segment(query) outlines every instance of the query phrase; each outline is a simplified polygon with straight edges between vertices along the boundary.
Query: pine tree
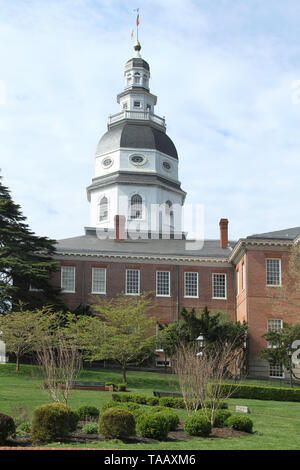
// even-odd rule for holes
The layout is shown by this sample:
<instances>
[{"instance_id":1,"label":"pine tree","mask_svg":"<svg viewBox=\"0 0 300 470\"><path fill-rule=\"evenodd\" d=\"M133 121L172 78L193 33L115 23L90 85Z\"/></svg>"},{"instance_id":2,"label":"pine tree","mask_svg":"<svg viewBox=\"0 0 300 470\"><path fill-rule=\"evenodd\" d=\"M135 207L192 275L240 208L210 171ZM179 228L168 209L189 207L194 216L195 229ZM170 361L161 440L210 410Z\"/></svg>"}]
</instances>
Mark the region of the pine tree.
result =
<instances>
[{"instance_id":1,"label":"pine tree","mask_svg":"<svg viewBox=\"0 0 300 470\"><path fill-rule=\"evenodd\" d=\"M49 280L51 276L58 268L58 264L52 259L55 252L55 241L45 237L40 237L34 234L26 223L26 217L22 214L20 206L14 203L7 187L3 186L1 176L0 178L0 312L4 313L8 311L20 302L24 303L27 308L35 308L47 304L59 304L58 294L60 289L51 286Z\"/></svg>"}]
</instances>

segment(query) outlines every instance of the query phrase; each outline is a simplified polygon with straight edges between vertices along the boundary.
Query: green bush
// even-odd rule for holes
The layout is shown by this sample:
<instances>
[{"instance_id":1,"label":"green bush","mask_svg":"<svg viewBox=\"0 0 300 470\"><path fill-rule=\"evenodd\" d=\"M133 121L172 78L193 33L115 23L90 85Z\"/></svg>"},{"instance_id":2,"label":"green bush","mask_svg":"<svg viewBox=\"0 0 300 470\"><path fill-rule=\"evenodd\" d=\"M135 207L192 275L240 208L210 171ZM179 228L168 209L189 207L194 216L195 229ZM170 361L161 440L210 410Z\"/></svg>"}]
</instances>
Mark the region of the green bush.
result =
<instances>
[{"instance_id":1,"label":"green bush","mask_svg":"<svg viewBox=\"0 0 300 470\"><path fill-rule=\"evenodd\" d=\"M159 440L162 440L167 438L170 428L170 423L168 419L163 412L151 413L152 412L147 412L139 417L137 421L137 431L142 437L151 438Z\"/></svg>"},{"instance_id":2,"label":"green bush","mask_svg":"<svg viewBox=\"0 0 300 470\"><path fill-rule=\"evenodd\" d=\"M203 413L196 412L191 416L186 419L184 423L184 429L185 433L191 436L195 436L208 437L211 432L211 428L212 430L211 424L208 420L203 414Z\"/></svg>"},{"instance_id":3,"label":"green bush","mask_svg":"<svg viewBox=\"0 0 300 470\"><path fill-rule=\"evenodd\" d=\"M252 420L247 416L237 415L232 415L227 419L225 424L230 428L239 431L243 431L248 433L252 433L253 424Z\"/></svg>"},{"instance_id":4,"label":"green bush","mask_svg":"<svg viewBox=\"0 0 300 470\"><path fill-rule=\"evenodd\" d=\"M137 422L137 421L140 417L141 415L145 415L144 414L149 412L150 411L142 407L137 408L139 409L133 410L131 411L133 415L136 422Z\"/></svg>"},{"instance_id":5,"label":"green bush","mask_svg":"<svg viewBox=\"0 0 300 470\"><path fill-rule=\"evenodd\" d=\"M232 414L231 413L231 412L225 409L219 409L215 412L215 416L214 425L216 427L222 427L227 426L226 421Z\"/></svg>"},{"instance_id":6,"label":"green bush","mask_svg":"<svg viewBox=\"0 0 300 470\"><path fill-rule=\"evenodd\" d=\"M83 433L90 434L98 433L98 424L96 423L89 423L84 426L83 425L82 431Z\"/></svg>"},{"instance_id":7,"label":"green bush","mask_svg":"<svg viewBox=\"0 0 300 470\"><path fill-rule=\"evenodd\" d=\"M135 401L134 399L134 395L132 394L126 393L112 393L112 400L118 402L131 402Z\"/></svg>"},{"instance_id":8,"label":"green bush","mask_svg":"<svg viewBox=\"0 0 300 470\"><path fill-rule=\"evenodd\" d=\"M231 395L231 398L242 398L262 400L285 401L300 402L300 389L295 388L283 388L269 387L249 385L240 385L235 389ZM221 385L221 391L226 395L232 389L232 385L226 384Z\"/></svg>"},{"instance_id":9,"label":"green bush","mask_svg":"<svg viewBox=\"0 0 300 470\"><path fill-rule=\"evenodd\" d=\"M185 406L183 398L177 397L161 397L159 400L159 405L172 408L185 408Z\"/></svg>"},{"instance_id":10,"label":"green bush","mask_svg":"<svg viewBox=\"0 0 300 470\"><path fill-rule=\"evenodd\" d=\"M135 435L135 420L131 412L121 407L116 407L107 409L100 417L99 422L99 426L98 430L100 434L104 435L104 437L112 439L117 438L123 439L131 436Z\"/></svg>"},{"instance_id":11,"label":"green bush","mask_svg":"<svg viewBox=\"0 0 300 470\"><path fill-rule=\"evenodd\" d=\"M147 403L147 399L149 398L145 395L133 395L133 400L131 401L134 401L136 403L146 405Z\"/></svg>"},{"instance_id":12,"label":"green bush","mask_svg":"<svg viewBox=\"0 0 300 470\"><path fill-rule=\"evenodd\" d=\"M14 434L15 432L15 426L13 418L5 414L0 413L0 443L4 443L8 437Z\"/></svg>"},{"instance_id":13,"label":"green bush","mask_svg":"<svg viewBox=\"0 0 300 470\"><path fill-rule=\"evenodd\" d=\"M139 409L140 407L138 404L129 402L122 402L108 401L102 405L101 412L101 414L107 410L107 409L112 408L120 407L128 410L129 411L133 411Z\"/></svg>"},{"instance_id":14,"label":"green bush","mask_svg":"<svg viewBox=\"0 0 300 470\"><path fill-rule=\"evenodd\" d=\"M98 419L99 415L99 410L97 407L85 405L86 406L81 406L77 411L78 416L80 421L85 421L89 419Z\"/></svg>"},{"instance_id":15,"label":"green bush","mask_svg":"<svg viewBox=\"0 0 300 470\"><path fill-rule=\"evenodd\" d=\"M31 436L33 441L38 442L50 442L58 439L62 439L68 436L68 434L76 429L78 421L78 414L74 412L71 408L64 404L60 403L52 403L39 406L34 410L31 428Z\"/></svg>"},{"instance_id":16,"label":"green bush","mask_svg":"<svg viewBox=\"0 0 300 470\"><path fill-rule=\"evenodd\" d=\"M152 397L147 397L147 401L146 399L147 405L151 406L155 406L159 404L159 400L158 397L154 397L150 396Z\"/></svg>"},{"instance_id":17,"label":"green bush","mask_svg":"<svg viewBox=\"0 0 300 470\"><path fill-rule=\"evenodd\" d=\"M166 411L166 408L167 410L169 409L165 407L161 405L157 405L159 406L155 406L150 410L148 410L152 413L157 412Z\"/></svg>"},{"instance_id":18,"label":"green bush","mask_svg":"<svg viewBox=\"0 0 300 470\"><path fill-rule=\"evenodd\" d=\"M126 385L127 387L126 383L120 383L118 384L117 385L117 390L121 392L127 391L126 390Z\"/></svg>"},{"instance_id":19,"label":"green bush","mask_svg":"<svg viewBox=\"0 0 300 470\"><path fill-rule=\"evenodd\" d=\"M30 423L28 422L22 422L16 429L16 433L21 436L21 435L25 435L30 434Z\"/></svg>"},{"instance_id":20,"label":"green bush","mask_svg":"<svg viewBox=\"0 0 300 470\"><path fill-rule=\"evenodd\" d=\"M116 384L111 382L106 382L105 385L108 386L113 386L114 390L117 388Z\"/></svg>"},{"instance_id":21,"label":"green bush","mask_svg":"<svg viewBox=\"0 0 300 470\"><path fill-rule=\"evenodd\" d=\"M168 409L163 410L165 411L161 411L157 412L159 413L164 416L165 416L169 425L169 431L175 431L177 428L180 422L178 415L172 410Z\"/></svg>"},{"instance_id":22,"label":"green bush","mask_svg":"<svg viewBox=\"0 0 300 470\"><path fill-rule=\"evenodd\" d=\"M228 403L224 401L219 401L218 404L218 409L228 409ZM210 400L207 400L205 403L206 407L211 408L212 406L212 404Z\"/></svg>"}]
</instances>

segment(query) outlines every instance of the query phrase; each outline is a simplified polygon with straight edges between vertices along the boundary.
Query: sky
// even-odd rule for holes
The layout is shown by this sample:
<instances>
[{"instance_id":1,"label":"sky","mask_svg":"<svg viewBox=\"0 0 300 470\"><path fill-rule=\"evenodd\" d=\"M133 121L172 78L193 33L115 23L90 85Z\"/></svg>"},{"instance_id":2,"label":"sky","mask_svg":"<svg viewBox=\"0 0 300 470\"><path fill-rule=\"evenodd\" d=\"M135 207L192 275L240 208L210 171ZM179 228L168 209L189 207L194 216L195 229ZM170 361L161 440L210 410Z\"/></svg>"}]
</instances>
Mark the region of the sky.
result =
<instances>
[{"instance_id":1,"label":"sky","mask_svg":"<svg viewBox=\"0 0 300 470\"><path fill-rule=\"evenodd\" d=\"M141 55L149 62L151 69L150 91L158 96L157 114L166 117L168 134L175 143L179 156L179 174L182 187L187 193L186 204L204 204L204 238L219 238L219 218L229 218L229 238L235 240L252 234L300 226L299 193L300 167L300 51L299 28L300 0L138 0L8 0L0 0L0 165L3 184L9 187L14 201L20 204L32 230L38 234L58 239L82 235L91 217L85 190L93 177L95 152L98 141L107 130L107 116L120 111L115 96L124 89L123 75L125 62L134 55L130 35L135 26L135 8L140 7L139 37L142 47Z\"/></svg>"}]
</instances>

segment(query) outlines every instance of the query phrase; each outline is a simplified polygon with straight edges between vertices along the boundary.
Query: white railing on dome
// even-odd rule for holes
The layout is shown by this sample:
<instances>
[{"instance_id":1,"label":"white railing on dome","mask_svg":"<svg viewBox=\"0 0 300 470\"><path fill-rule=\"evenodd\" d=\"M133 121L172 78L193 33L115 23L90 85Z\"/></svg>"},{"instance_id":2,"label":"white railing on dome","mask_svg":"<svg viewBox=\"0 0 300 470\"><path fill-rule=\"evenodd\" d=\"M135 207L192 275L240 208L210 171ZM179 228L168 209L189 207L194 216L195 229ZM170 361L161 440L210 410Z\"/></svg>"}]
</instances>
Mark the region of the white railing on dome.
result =
<instances>
[{"instance_id":1,"label":"white railing on dome","mask_svg":"<svg viewBox=\"0 0 300 470\"><path fill-rule=\"evenodd\" d=\"M166 127L165 120L165 119L146 111L132 111L124 110L114 115L110 115L108 119L108 124L113 124L121 120L126 119L127 119L150 120L158 124L163 127Z\"/></svg>"}]
</instances>

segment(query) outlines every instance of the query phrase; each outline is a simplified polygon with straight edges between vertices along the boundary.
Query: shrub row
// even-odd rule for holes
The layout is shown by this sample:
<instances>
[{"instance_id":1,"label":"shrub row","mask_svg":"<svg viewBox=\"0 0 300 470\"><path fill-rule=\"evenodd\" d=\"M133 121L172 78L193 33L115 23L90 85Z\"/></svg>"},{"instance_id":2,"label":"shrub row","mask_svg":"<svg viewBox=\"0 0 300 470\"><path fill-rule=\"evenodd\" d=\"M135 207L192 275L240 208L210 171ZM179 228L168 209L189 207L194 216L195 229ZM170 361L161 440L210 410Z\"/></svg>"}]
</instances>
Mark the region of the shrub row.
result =
<instances>
[{"instance_id":1,"label":"shrub row","mask_svg":"<svg viewBox=\"0 0 300 470\"><path fill-rule=\"evenodd\" d=\"M286 388L266 387L262 386L246 385L239 385L233 392L231 395L232 398L244 398L262 400L285 401L300 402L300 389ZM229 393L233 385L225 384L221 386L221 391L223 391L225 395Z\"/></svg>"},{"instance_id":2,"label":"shrub row","mask_svg":"<svg viewBox=\"0 0 300 470\"><path fill-rule=\"evenodd\" d=\"M126 394L116 393L112 393L112 400L116 402L132 402L144 405L155 406L159 405L170 408L185 409L185 403L183 398L179 397L166 397L166 396L158 398L159 397L154 397L143 395ZM228 409L228 404L222 400L217 408L222 409ZM207 401L206 405L208 408L211 407L211 403Z\"/></svg>"}]
</instances>

